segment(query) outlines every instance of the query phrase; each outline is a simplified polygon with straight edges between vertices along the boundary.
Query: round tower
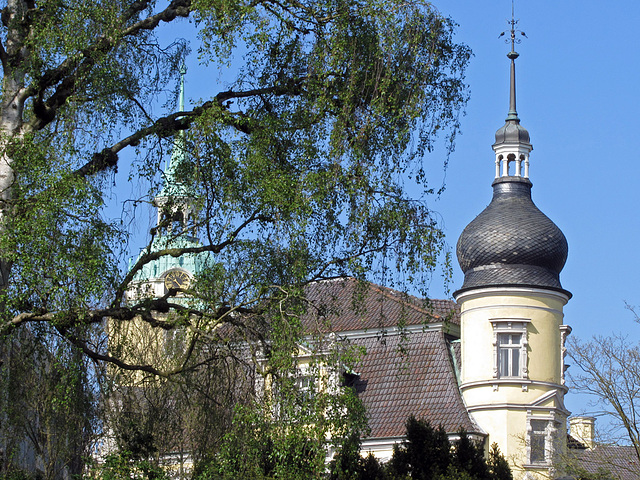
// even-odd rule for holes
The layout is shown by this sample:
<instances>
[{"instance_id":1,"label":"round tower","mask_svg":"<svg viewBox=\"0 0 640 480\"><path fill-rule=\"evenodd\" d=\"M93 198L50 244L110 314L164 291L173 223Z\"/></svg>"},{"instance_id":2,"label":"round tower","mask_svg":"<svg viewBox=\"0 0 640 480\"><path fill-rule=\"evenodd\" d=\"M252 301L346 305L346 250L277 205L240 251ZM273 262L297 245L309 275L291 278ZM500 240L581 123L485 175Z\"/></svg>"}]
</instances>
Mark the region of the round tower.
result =
<instances>
[{"instance_id":1,"label":"round tower","mask_svg":"<svg viewBox=\"0 0 640 480\"><path fill-rule=\"evenodd\" d=\"M564 448L568 412L562 402L567 389L564 384L564 341L571 329L563 321L563 308L572 295L561 286L559 275L567 258L567 242L561 230L534 205L531 196L532 183L529 179L529 156L532 150L529 133L520 123L516 109L515 61L518 56L514 48L517 21L511 20L510 80L510 106L506 122L496 133L493 148L495 155L495 175L492 202L463 231L457 243L458 261L464 273L464 284L453 294L461 309L461 392L471 416L488 435L487 445L496 442L515 468L515 478L549 477L555 456Z\"/></svg>"}]
</instances>

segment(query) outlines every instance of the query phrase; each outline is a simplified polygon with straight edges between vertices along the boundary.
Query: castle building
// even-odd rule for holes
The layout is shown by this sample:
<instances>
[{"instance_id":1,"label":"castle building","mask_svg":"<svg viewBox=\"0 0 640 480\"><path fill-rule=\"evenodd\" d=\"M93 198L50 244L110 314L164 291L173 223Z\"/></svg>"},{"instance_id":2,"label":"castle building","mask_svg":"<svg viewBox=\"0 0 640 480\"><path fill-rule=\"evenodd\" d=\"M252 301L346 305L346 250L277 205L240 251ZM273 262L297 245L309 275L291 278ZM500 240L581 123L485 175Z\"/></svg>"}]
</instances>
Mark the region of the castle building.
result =
<instances>
[{"instance_id":1,"label":"castle building","mask_svg":"<svg viewBox=\"0 0 640 480\"><path fill-rule=\"evenodd\" d=\"M565 341L572 329L564 321L563 307L572 296L561 284L559 276L568 256L567 241L560 229L536 207L531 198L530 155L533 149L529 133L520 123L516 108L515 53L515 23L512 19L511 38L509 111L504 125L495 134L493 165L487 164L494 172L492 202L464 229L457 243L457 257L465 279L452 300L423 300L371 283L363 291L356 279L339 279L314 283L307 287L307 299L312 306L302 318L310 338L321 334L366 349L366 354L347 376L366 407L371 431L361 446L364 454L371 452L385 461L391 458L394 445L404 440L406 419L412 415L442 426L453 441L463 428L470 437L487 447L496 442L514 470L514 479L556 478L562 475L556 468L566 449L568 411L565 406ZM186 152L183 134L177 135L171 159L164 174L164 187L154 201L158 211L158 234L148 251L159 251L170 246L199 248L200 244L190 228L197 213L192 206L194 195L179 179ZM136 275L137 286L129 295L150 294L157 298L167 294L171 288L185 289L209 257L191 252L179 257L164 255L146 264ZM572 440L587 460L591 459L593 422L576 420ZM354 299L357 295L363 304L355 310ZM185 96L181 85L181 109Z\"/></svg>"},{"instance_id":2,"label":"castle building","mask_svg":"<svg viewBox=\"0 0 640 480\"><path fill-rule=\"evenodd\" d=\"M492 202L463 231L457 245L457 255L465 283L453 294L456 302L432 301L426 303L374 285L369 288L367 314L355 320L344 298L348 296L345 285L319 285L312 288L315 299L339 298L344 307L341 314L335 315L332 324L344 340L367 347L367 354L357 369L360 375L355 386L369 413L372 433L362 446L385 460L391 455L392 445L402 439L405 419L410 415L429 420L434 425L442 425L453 440L461 427L487 447L496 442L514 470L515 478L547 478L556 476L555 467L565 450L567 436L566 425L569 413L564 404L565 339L572 329L564 322L563 308L572 295L561 286L559 275L567 259L568 247L562 231L534 205L531 197L530 154L533 149L528 131L522 126L516 110L515 53L515 23L512 19L511 37L509 109L505 124L496 133L493 147L495 158ZM398 319L403 311L404 333L394 329L392 318ZM398 345L404 341L404 358L398 354ZM401 374L399 366L408 365Z\"/></svg>"}]
</instances>

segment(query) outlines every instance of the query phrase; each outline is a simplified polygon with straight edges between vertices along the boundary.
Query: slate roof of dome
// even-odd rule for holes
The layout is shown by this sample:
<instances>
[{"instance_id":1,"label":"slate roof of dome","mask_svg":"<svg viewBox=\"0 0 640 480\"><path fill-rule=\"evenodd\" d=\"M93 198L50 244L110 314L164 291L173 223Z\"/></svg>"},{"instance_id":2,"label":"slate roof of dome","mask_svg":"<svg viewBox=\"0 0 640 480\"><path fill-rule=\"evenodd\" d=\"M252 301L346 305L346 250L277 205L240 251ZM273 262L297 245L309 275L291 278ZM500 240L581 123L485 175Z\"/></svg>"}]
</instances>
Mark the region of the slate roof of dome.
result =
<instances>
[{"instance_id":1,"label":"slate roof of dome","mask_svg":"<svg viewBox=\"0 0 640 480\"><path fill-rule=\"evenodd\" d=\"M459 292L473 288L492 286L527 286L547 288L564 291L560 283L559 275L567 259L568 249L567 241L561 230L544 214L536 207L531 198L531 182L521 177L502 177L493 182L494 194L491 203L465 228L458 241L457 248L458 261L465 275L465 280Z\"/></svg>"},{"instance_id":2,"label":"slate roof of dome","mask_svg":"<svg viewBox=\"0 0 640 480\"><path fill-rule=\"evenodd\" d=\"M496 131L494 147L500 144L507 143L530 144L530 136L528 131L520 123L519 119L517 117L512 119L508 118L505 124L501 128Z\"/></svg>"}]
</instances>

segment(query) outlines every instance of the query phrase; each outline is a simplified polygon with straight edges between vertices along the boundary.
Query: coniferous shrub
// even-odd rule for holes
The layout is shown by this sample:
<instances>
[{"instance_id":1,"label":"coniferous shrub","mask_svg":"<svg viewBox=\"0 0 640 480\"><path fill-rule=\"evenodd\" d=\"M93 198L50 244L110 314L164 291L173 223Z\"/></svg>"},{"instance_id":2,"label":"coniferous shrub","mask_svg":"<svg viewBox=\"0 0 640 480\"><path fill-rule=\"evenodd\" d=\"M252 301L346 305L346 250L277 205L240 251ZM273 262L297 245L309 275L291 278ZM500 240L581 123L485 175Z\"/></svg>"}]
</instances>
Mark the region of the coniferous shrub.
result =
<instances>
[{"instance_id":1,"label":"coniferous shrub","mask_svg":"<svg viewBox=\"0 0 640 480\"><path fill-rule=\"evenodd\" d=\"M391 460L385 466L370 453L365 459L360 456L360 438L353 436L343 445L343 449L336 455L330 465L330 480L491 480L513 480L510 468L495 442L491 447L488 460L484 456L483 446L470 439L464 430L460 430L458 439L452 446L443 427L434 428L428 421L419 420L412 416L406 422L406 440L395 446Z\"/></svg>"},{"instance_id":2,"label":"coniferous shrub","mask_svg":"<svg viewBox=\"0 0 640 480\"><path fill-rule=\"evenodd\" d=\"M507 461L501 453L497 443L492 443L487 463L492 480L513 480L513 476Z\"/></svg>"}]
</instances>

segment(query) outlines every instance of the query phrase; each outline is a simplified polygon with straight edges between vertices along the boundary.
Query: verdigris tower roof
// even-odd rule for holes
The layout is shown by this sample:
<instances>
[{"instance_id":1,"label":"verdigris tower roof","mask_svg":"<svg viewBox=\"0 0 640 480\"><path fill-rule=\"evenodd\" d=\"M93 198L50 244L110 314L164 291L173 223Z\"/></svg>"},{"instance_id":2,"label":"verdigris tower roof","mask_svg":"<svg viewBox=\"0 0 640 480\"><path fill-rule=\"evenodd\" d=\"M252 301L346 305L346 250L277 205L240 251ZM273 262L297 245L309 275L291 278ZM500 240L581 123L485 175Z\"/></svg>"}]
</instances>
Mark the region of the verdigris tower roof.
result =
<instances>
[{"instance_id":1,"label":"verdigris tower roof","mask_svg":"<svg viewBox=\"0 0 640 480\"><path fill-rule=\"evenodd\" d=\"M191 187L185 183L180 174L180 169L187 165L187 151L186 136L183 129L175 134L172 152L162 176L163 180L163 185L158 197L163 198L167 197L176 199L181 197L190 198L194 197L195 193ZM185 96L184 89L184 80L186 73L186 68L184 64L180 66L180 75L179 112L184 112L184 100Z\"/></svg>"},{"instance_id":2,"label":"verdigris tower roof","mask_svg":"<svg viewBox=\"0 0 640 480\"><path fill-rule=\"evenodd\" d=\"M465 275L464 282L458 293L472 289L502 286L514 286L544 288L561 291L569 295L561 286L559 275L566 261L568 253L568 244L561 230L543 213L534 204L531 197L532 184L529 178L529 155L532 150L529 133L520 123L516 109L515 78L515 60L519 55L514 51L515 37L515 21L511 30L511 51L507 55L510 60L510 106L505 125L496 132L496 140L492 147L495 153L495 178L493 182L493 197L491 203L464 229L457 243L457 255L460 266Z\"/></svg>"},{"instance_id":3,"label":"verdigris tower roof","mask_svg":"<svg viewBox=\"0 0 640 480\"><path fill-rule=\"evenodd\" d=\"M196 206L196 192L192 185L188 182L189 178L182 169L188 167L189 159L187 150L186 137L184 131L180 131L175 135L171 155L162 174L162 188L154 199L154 203L157 209L157 233L151 244L140 253L157 252L168 249L182 249L198 248L203 245L196 236L195 224L197 215ZM167 254L146 263L137 273L134 279L137 283L159 278L169 270L178 269L185 271L192 275L199 273L210 263L210 255L207 251L197 253L185 253L177 257ZM185 83L186 68L183 63L180 69L179 113L184 111Z\"/></svg>"}]
</instances>

